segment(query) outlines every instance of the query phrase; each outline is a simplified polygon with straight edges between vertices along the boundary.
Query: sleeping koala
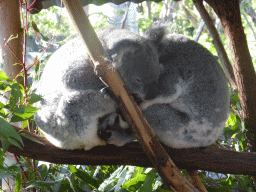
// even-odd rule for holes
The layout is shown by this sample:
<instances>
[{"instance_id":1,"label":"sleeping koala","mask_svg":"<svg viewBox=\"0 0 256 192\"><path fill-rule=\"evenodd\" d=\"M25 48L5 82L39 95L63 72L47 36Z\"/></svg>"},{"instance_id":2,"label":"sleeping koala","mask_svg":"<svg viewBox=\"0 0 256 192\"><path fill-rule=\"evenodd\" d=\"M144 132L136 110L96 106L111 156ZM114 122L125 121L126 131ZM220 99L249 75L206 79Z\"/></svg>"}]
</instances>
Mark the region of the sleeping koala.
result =
<instances>
[{"instance_id":1,"label":"sleeping koala","mask_svg":"<svg viewBox=\"0 0 256 192\"><path fill-rule=\"evenodd\" d=\"M40 109L35 115L35 121L38 126L52 144L58 147L66 149L77 149L82 148L88 150L95 146L107 144L106 142L98 137L97 132L99 128L101 118L108 116L107 122L104 120L104 127L109 124L113 125L116 115L115 111L117 106L114 100L107 95L110 94L102 90L105 86L94 73L94 67L87 54L87 51L81 39L77 37L64 45L51 56L45 68L38 84L36 93L42 95L45 99L35 104L36 107L40 107ZM127 30L121 30L108 28L99 30L96 32L101 41L106 52L105 59L110 62L110 67L116 70L132 93L139 98L154 98L156 91L156 87L160 72L158 57L156 51L151 44L146 39ZM144 73L146 68L148 73Z\"/></svg>"},{"instance_id":2,"label":"sleeping koala","mask_svg":"<svg viewBox=\"0 0 256 192\"><path fill-rule=\"evenodd\" d=\"M151 28L145 36L156 48L158 52L159 61L163 66L163 70L159 77L158 84L158 92L155 98L146 100L139 105L146 119L151 126L161 142L170 147L175 148L183 148L202 147L210 145L217 140L223 132L229 111L229 92L226 78L221 67L212 54L201 45L181 35L176 35L168 34L165 27L158 26ZM107 128L99 131L99 137L106 139L107 143L121 146L135 139L127 126L111 127L107 125ZM105 133L108 133L108 138L104 138Z\"/></svg>"}]
</instances>

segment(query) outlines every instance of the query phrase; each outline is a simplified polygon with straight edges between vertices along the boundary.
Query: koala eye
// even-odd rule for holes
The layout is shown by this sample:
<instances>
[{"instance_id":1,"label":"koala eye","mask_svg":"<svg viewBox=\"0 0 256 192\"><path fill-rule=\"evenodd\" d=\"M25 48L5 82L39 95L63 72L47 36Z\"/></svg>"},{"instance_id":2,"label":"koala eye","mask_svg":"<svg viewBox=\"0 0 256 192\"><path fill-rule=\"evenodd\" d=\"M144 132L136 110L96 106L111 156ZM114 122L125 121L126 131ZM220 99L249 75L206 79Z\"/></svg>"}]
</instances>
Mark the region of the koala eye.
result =
<instances>
[{"instance_id":1,"label":"koala eye","mask_svg":"<svg viewBox=\"0 0 256 192\"><path fill-rule=\"evenodd\" d=\"M141 80L142 79L136 78L136 82L140 84L142 83Z\"/></svg>"}]
</instances>

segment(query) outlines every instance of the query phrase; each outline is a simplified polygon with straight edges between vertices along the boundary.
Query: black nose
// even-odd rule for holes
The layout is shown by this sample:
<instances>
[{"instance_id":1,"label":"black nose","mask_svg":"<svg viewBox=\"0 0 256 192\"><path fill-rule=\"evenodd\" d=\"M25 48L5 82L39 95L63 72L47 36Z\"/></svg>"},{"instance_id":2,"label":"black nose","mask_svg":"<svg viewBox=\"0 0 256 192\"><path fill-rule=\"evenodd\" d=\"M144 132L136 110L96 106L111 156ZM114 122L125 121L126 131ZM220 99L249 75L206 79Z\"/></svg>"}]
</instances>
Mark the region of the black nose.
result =
<instances>
[{"instance_id":1,"label":"black nose","mask_svg":"<svg viewBox=\"0 0 256 192\"><path fill-rule=\"evenodd\" d=\"M112 133L110 131L106 130L98 130L97 132L97 136L98 135L100 139L107 141L112 135Z\"/></svg>"},{"instance_id":2,"label":"black nose","mask_svg":"<svg viewBox=\"0 0 256 192\"><path fill-rule=\"evenodd\" d=\"M153 99L157 96L158 92L158 90L157 83L155 82L152 83L147 86L146 96L145 99L148 100Z\"/></svg>"}]
</instances>

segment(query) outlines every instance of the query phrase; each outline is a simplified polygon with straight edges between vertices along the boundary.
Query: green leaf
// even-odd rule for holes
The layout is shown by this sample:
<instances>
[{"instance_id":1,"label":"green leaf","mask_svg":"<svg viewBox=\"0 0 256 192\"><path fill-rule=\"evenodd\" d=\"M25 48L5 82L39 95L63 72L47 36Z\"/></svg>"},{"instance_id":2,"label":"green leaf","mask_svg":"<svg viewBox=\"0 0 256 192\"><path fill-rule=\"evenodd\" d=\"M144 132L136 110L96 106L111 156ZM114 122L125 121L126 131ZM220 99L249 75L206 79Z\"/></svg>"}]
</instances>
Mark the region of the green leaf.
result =
<instances>
[{"instance_id":1,"label":"green leaf","mask_svg":"<svg viewBox=\"0 0 256 192\"><path fill-rule=\"evenodd\" d=\"M38 28L36 23L33 21L32 22L32 27L36 32L40 32Z\"/></svg>"},{"instance_id":2,"label":"green leaf","mask_svg":"<svg viewBox=\"0 0 256 192\"><path fill-rule=\"evenodd\" d=\"M22 106L17 108L13 111L13 114L17 116L22 118L24 120L29 118L33 116L33 115L40 109L32 106Z\"/></svg>"},{"instance_id":3,"label":"green leaf","mask_svg":"<svg viewBox=\"0 0 256 192\"><path fill-rule=\"evenodd\" d=\"M41 36L44 41L49 41L49 38L45 36L41 33L39 32Z\"/></svg>"},{"instance_id":4,"label":"green leaf","mask_svg":"<svg viewBox=\"0 0 256 192\"><path fill-rule=\"evenodd\" d=\"M135 177L131 179L121 186L124 188L128 188L127 189L134 185L141 185L144 181L147 175L143 174L140 174Z\"/></svg>"},{"instance_id":5,"label":"green leaf","mask_svg":"<svg viewBox=\"0 0 256 192\"><path fill-rule=\"evenodd\" d=\"M19 122L24 120L24 119L16 115L13 115L10 121L11 122Z\"/></svg>"},{"instance_id":6,"label":"green leaf","mask_svg":"<svg viewBox=\"0 0 256 192\"><path fill-rule=\"evenodd\" d=\"M32 104L37 102L44 99L43 98L42 96L35 93L32 93L28 101L29 101L29 104Z\"/></svg>"},{"instance_id":7,"label":"green leaf","mask_svg":"<svg viewBox=\"0 0 256 192\"><path fill-rule=\"evenodd\" d=\"M58 182L60 182L60 180L50 181L45 181L35 180L37 181L32 181L28 182L26 189L28 189L34 187L43 187L41 186L47 187L51 186L57 183Z\"/></svg>"},{"instance_id":8,"label":"green leaf","mask_svg":"<svg viewBox=\"0 0 256 192\"><path fill-rule=\"evenodd\" d=\"M28 134L22 132L22 133L19 134L22 135L22 136L27 138L35 142L40 144L45 145L45 144L40 141L32 136Z\"/></svg>"},{"instance_id":9,"label":"green leaf","mask_svg":"<svg viewBox=\"0 0 256 192\"><path fill-rule=\"evenodd\" d=\"M0 82L0 90L5 90L8 86L5 82Z\"/></svg>"},{"instance_id":10,"label":"green leaf","mask_svg":"<svg viewBox=\"0 0 256 192\"><path fill-rule=\"evenodd\" d=\"M99 187L100 183L101 182L93 178L93 176L88 173L89 172L78 170L80 169L75 169L77 168L73 165L69 165L69 168L72 173L81 180L85 182L87 182L85 183L91 187L91 188L96 189Z\"/></svg>"},{"instance_id":11,"label":"green leaf","mask_svg":"<svg viewBox=\"0 0 256 192\"><path fill-rule=\"evenodd\" d=\"M231 126L230 128L231 130L236 132L240 130L239 126L235 125L236 126Z\"/></svg>"},{"instance_id":12,"label":"green leaf","mask_svg":"<svg viewBox=\"0 0 256 192\"><path fill-rule=\"evenodd\" d=\"M10 140L10 136L11 137L15 139L21 143L23 145L24 145L22 139L18 133L8 122L1 118L0 119L0 132L1 136L6 136L4 137L8 139L8 141L13 142Z\"/></svg>"},{"instance_id":13,"label":"green leaf","mask_svg":"<svg viewBox=\"0 0 256 192\"><path fill-rule=\"evenodd\" d=\"M9 102L11 108L16 105L16 104L22 96L22 94L20 90L20 85L17 83L13 83L15 84L11 85L12 91L11 89L11 94Z\"/></svg>"},{"instance_id":14,"label":"green leaf","mask_svg":"<svg viewBox=\"0 0 256 192\"><path fill-rule=\"evenodd\" d=\"M226 124L226 126L233 126L237 124L237 123L241 123L240 122L239 116L238 118L235 114L231 113L230 114L230 115Z\"/></svg>"},{"instance_id":15,"label":"green leaf","mask_svg":"<svg viewBox=\"0 0 256 192\"><path fill-rule=\"evenodd\" d=\"M3 136L5 135L0 135L2 137L0 137L2 145L1 148L2 146L3 152L6 152L8 149L10 145L10 142L8 141L8 137Z\"/></svg>"},{"instance_id":16,"label":"green leaf","mask_svg":"<svg viewBox=\"0 0 256 192\"><path fill-rule=\"evenodd\" d=\"M234 94L232 98L231 96L231 100L230 100L232 104L234 104L235 105L239 100L238 92Z\"/></svg>"},{"instance_id":17,"label":"green leaf","mask_svg":"<svg viewBox=\"0 0 256 192\"><path fill-rule=\"evenodd\" d=\"M1 117L5 118L9 115L5 114L5 113L4 109L0 109L0 116L3 116Z\"/></svg>"},{"instance_id":18,"label":"green leaf","mask_svg":"<svg viewBox=\"0 0 256 192\"><path fill-rule=\"evenodd\" d=\"M10 79L6 74L5 72L1 71L0 72L0 81L6 80Z\"/></svg>"},{"instance_id":19,"label":"green leaf","mask_svg":"<svg viewBox=\"0 0 256 192\"><path fill-rule=\"evenodd\" d=\"M0 179L9 178L7 177L12 177L13 174L9 172L5 171L2 172L2 169L0 172Z\"/></svg>"},{"instance_id":20,"label":"green leaf","mask_svg":"<svg viewBox=\"0 0 256 192\"><path fill-rule=\"evenodd\" d=\"M5 104L4 105L1 101L0 103L0 108L4 108Z\"/></svg>"},{"instance_id":21,"label":"green leaf","mask_svg":"<svg viewBox=\"0 0 256 192\"><path fill-rule=\"evenodd\" d=\"M153 183L156 178L156 172L152 170L148 175L147 173L147 177L146 177L144 182L143 185L143 192L148 192L153 190Z\"/></svg>"},{"instance_id":22,"label":"green leaf","mask_svg":"<svg viewBox=\"0 0 256 192\"><path fill-rule=\"evenodd\" d=\"M16 177L15 188L15 192L20 192L21 186L22 186L21 179L22 181L22 177L21 173L18 173Z\"/></svg>"},{"instance_id":23,"label":"green leaf","mask_svg":"<svg viewBox=\"0 0 256 192\"><path fill-rule=\"evenodd\" d=\"M8 138L10 139L8 141L13 145L21 149L23 149L20 145L18 141L12 138Z\"/></svg>"}]
</instances>

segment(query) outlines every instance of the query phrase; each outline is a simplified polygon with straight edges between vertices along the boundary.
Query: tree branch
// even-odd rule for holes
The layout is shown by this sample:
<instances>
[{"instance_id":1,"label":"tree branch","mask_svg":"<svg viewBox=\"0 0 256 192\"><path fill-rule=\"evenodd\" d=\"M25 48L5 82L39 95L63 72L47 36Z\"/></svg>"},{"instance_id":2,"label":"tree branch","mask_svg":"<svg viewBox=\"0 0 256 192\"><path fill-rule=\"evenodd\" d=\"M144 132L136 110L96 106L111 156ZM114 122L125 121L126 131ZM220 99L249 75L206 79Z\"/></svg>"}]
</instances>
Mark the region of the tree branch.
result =
<instances>
[{"instance_id":1,"label":"tree branch","mask_svg":"<svg viewBox=\"0 0 256 192\"><path fill-rule=\"evenodd\" d=\"M255 98L256 92L256 74L254 69L247 42L246 38L242 24L239 4L239 0L228 1L222 0L205 0L214 10L220 19L222 24L225 35L228 39L230 51L231 51L233 67L234 72L240 100L241 108L242 108L241 115L246 127L254 133L253 141L251 141L252 149L253 152L256 152L256 138L255 140L256 132L256 102Z\"/></svg>"},{"instance_id":2,"label":"tree branch","mask_svg":"<svg viewBox=\"0 0 256 192\"><path fill-rule=\"evenodd\" d=\"M146 167L152 167L152 164L143 151L139 143L132 143L119 148L111 145L96 147L88 151L80 150L66 150L58 148L54 146L46 140L46 138L24 130L22 132L32 136L42 142L44 144L40 144L30 140L22 136L24 144L23 150L12 145L9 147L8 151L13 153L16 155L20 155L34 159L53 163L64 164L94 165L130 165ZM237 152L225 150L212 146L205 148L175 149L163 146L178 168L190 170L202 170L221 173L251 175L256 176L256 153ZM20 128L13 126L17 131L21 131Z\"/></svg>"}]
</instances>

